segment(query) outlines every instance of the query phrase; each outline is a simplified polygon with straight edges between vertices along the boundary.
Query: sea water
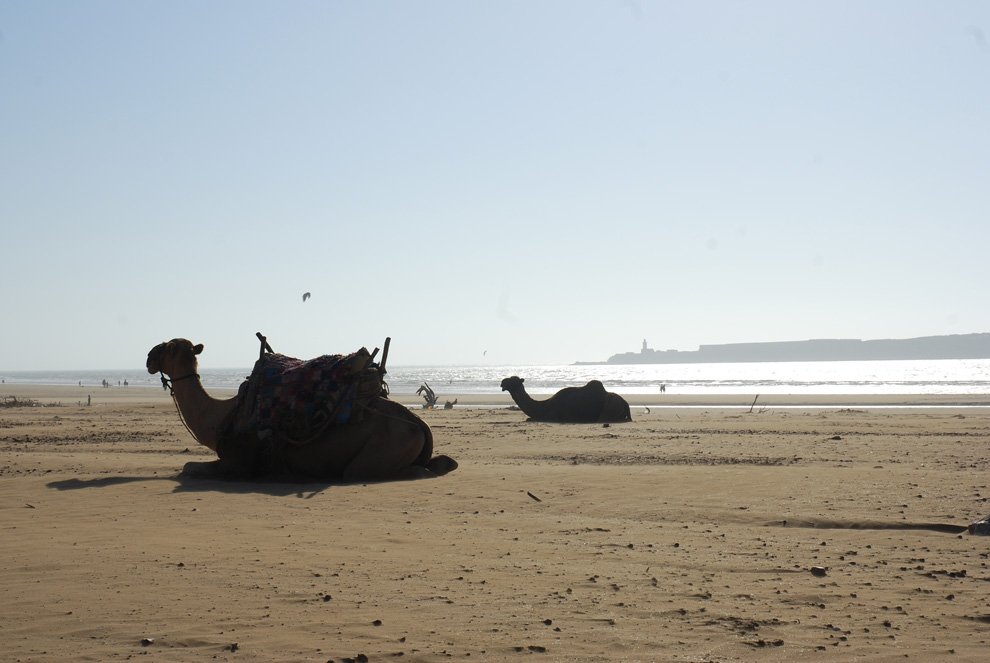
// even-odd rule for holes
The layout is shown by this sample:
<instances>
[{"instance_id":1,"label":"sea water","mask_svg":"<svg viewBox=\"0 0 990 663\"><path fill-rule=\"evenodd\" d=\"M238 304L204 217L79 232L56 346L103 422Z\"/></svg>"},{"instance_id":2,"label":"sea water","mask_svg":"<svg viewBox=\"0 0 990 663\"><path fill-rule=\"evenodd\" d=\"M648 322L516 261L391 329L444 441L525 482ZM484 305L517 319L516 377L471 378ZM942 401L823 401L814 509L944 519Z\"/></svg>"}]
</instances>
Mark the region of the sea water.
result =
<instances>
[{"instance_id":1,"label":"sea water","mask_svg":"<svg viewBox=\"0 0 990 663\"><path fill-rule=\"evenodd\" d=\"M601 380L609 390L627 394L659 394L662 385L668 394L710 395L757 394L877 394L990 394L990 359L974 360L934 360L688 364L503 366L389 366L386 378L392 394L412 394L425 382L439 395L483 395L500 393L501 379L513 375L521 376L530 394L549 394L567 386L580 386L592 379ZM0 378L9 384L101 386L104 380L112 386L161 387L160 378L141 369L128 370L48 371L0 371ZM200 375L206 388L237 388L250 373L250 367L229 369L201 368Z\"/></svg>"}]
</instances>

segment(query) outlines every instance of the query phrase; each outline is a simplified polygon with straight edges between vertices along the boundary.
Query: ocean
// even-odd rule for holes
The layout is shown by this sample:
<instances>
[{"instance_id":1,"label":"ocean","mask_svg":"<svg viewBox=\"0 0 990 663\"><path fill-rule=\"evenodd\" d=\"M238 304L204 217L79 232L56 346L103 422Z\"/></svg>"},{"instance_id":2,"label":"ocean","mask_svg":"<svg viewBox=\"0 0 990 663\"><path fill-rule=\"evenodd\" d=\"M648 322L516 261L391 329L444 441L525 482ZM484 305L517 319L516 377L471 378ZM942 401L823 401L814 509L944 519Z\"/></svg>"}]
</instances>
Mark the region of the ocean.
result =
<instances>
[{"instance_id":1,"label":"ocean","mask_svg":"<svg viewBox=\"0 0 990 663\"><path fill-rule=\"evenodd\" d=\"M389 366L386 379L393 394L413 394L423 383L428 383L441 398L446 394L483 395L500 393L500 380L513 374L523 377L530 394L551 394L566 386L579 386L591 379L600 379L609 390L627 394L658 394L663 384L667 394L714 395L751 394L862 394L866 395L905 394L990 394L990 359L974 360L937 360L731 363L723 364L499 366ZM9 384L101 386L103 379L115 387L125 383L134 388L161 387L159 378L141 369L129 370L35 371L0 371L0 379ZM202 368L200 374L206 388L237 388L250 372L250 367L228 369Z\"/></svg>"}]
</instances>

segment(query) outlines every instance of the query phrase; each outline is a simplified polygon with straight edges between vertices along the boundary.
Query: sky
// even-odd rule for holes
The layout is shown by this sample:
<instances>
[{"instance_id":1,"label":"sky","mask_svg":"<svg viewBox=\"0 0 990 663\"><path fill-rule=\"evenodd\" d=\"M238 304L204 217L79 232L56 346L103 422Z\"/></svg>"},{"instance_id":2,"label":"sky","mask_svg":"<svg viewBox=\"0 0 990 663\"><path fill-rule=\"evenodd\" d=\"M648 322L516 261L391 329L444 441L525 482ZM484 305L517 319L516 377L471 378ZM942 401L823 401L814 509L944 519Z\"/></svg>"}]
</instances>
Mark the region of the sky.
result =
<instances>
[{"instance_id":1,"label":"sky","mask_svg":"<svg viewBox=\"0 0 990 663\"><path fill-rule=\"evenodd\" d=\"M990 2L885 0L655 2L644 0L190 1L4 0L0 2L0 370L141 368L152 345L177 336L205 344L201 367L250 367L263 331L276 351L302 358L374 348L391 336L390 365L537 365L593 361L641 348L693 350L702 344L835 338L895 338L990 331Z\"/></svg>"}]
</instances>

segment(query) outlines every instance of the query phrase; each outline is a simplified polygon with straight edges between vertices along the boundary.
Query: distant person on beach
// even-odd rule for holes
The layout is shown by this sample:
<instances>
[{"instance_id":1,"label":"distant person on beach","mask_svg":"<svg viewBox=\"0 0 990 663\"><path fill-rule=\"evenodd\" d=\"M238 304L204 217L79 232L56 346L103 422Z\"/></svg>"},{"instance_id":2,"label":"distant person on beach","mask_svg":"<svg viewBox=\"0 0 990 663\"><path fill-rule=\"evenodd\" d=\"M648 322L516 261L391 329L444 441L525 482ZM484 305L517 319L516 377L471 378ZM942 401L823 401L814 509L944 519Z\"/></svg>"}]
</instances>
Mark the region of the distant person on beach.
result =
<instances>
[{"instance_id":1,"label":"distant person on beach","mask_svg":"<svg viewBox=\"0 0 990 663\"><path fill-rule=\"evenodd\" d=\"M665 383L662 383L660 386L660 391L661 393L665 393L666 391L666 387Z\"/></svg>"}]
</instances>

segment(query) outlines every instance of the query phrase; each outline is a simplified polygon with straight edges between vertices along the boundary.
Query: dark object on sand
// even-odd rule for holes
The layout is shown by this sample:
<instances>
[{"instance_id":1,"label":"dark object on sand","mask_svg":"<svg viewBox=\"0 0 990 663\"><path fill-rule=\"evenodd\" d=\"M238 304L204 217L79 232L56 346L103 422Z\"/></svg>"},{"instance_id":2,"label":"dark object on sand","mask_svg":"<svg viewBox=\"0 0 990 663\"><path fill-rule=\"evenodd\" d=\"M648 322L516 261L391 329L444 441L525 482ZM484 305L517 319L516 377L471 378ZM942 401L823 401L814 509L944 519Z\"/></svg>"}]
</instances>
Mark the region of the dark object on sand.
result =
<instances>
[{"instance_id":1,"label":"dark object on sand","mask_svg":"<svg viewBox=\"0 0 990 663\"><path fill-rule=\"evenodd\" d=\"M184 474L204 477L246 479L262 477L355 481L439 476L455 469L458 464L447 456L433 456L433 435L428 425L399 403L389 400L384 379L389 342L386 338L381 362L375 362L376 353L363 348L348 355L326 355L306 361L274 353L263 334L257 333L262 347L252 375L241 385L235 398L224 400L212 398L205 392L198 371L198 358L204 346L181 338L157 345L149 352L146 364L149 373L162 373L162 386L171 391L181 420L196 440L217 453L217 461L185 463Z\"/></svg>"},{"instance_id":2,"label":"dark object on sand","mask_svg":"<svg viewBox=\"0 0 990 663\"><path fill-rule=\"evenodd\" d=\"M972 523L968 526L969 533L973 535L990 536L990 515L980 520Z\"/></svg>"},{"instance_id":3,"label":"dark object on sand","mask_svg":"<svg viewBox=\"0 0 990 663\"><path fill-rule=\"evenodd\" d=\"M582 423L627 422L632 420L629 405L622 397L615 393L606 391L602 383L594 379L581 387L569 387L562 389L548 399L539 401L534 399L528 395L523 384L525 379L516 376L512 376L502 380L501 389L508 392L519 407L530 419L537 421L568 423Z\"/></svg>"}]
</instances>

